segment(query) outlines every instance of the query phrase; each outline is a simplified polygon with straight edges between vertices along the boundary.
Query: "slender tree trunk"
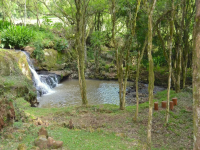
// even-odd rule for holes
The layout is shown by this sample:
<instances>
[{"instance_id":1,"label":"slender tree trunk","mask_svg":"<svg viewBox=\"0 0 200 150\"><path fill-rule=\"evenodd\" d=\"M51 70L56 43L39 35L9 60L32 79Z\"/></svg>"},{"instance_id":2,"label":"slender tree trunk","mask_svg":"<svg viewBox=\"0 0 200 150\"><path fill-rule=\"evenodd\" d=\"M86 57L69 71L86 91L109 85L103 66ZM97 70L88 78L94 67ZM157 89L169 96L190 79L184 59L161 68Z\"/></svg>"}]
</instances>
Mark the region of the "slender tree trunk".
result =
<instances>
[{"instance_id":1,"label":"slender tree trunk","mask_svg":"<svg viewBox=\"0 0 200 150\"><path fill-rule=\"evenodd\" d=\"M139 78L140 64L143 57L144 51L146 47L147 43L147 35L143 46L141 51L141 55L139 50L138 55L137 65L136 76L136 100L137 102L136 107L135 118L132 120L137 121L138 117L139 107L139 92L138 88L139 90L138 86Z\"/></svg>"},{"instance_id":2,"label":"slender tree trunk","mask_svg":"<svg viewBox=\"0 0 200 150\"><path fill-rule=\"evenodd\" d=\"M80 87L82 99L82 105L86 105L88 104L86 92L86 85L84 72L85 62L85 55L84 51L85 47L85 10L86 12L85 0L83 1L79 0L75 0L76 8L77 11L76 14L77 27L76 36L77 49L78 55L78 63L79 77ZM83 5L80 3L83 2Z\"/></svg>"},{"instance_id":3,"label":"slender tree trunk","mask_svg":"<svg viewBox=\"0 0 200 150\"><path fill-rule=\"evenodd\" d=\"M173 40L172 42L173 37L174 23L174 0L172 0L172 11L171 15L170 28L170 34L169 49L169 59L168 63L169 71L168 83L167 100L166 117L166 123L168 123L169 117L169 108L170 94L171 82L172 66L172 58L171 60L172 54L172 48Z\"/></svg>"},{"instance_id":4,"label":"slender tree trunk","mask_svg":"<svg viewBox=\"0 0 200 150\"><path fill-rule=\"evenodd\" d=\"M187 68L188 60L189 46L189 41L188 43L189 38L189 34L187 28L186 31L184 33L184 39L183 37L185 45L184 48L183 58L184 60L182 61L183 63L182 67L183 65L183 88L185 88L186 80Z\"/></svg>"},{"instance_id":5,"label":"slender tree trunk","mask_svg":"<svg viewBox=\"0 0 200 150\"><path fill-rule=\"evenodd\" d=\"M193 39L194 39L193 44L194 48L193 46L193 126L194 130L193 131L194 137L193 150L200 150L200 64L199 66L200 62L200 0L196 0L196 13L194 30Z\"/></svg>"},{"instance_id":6,"label":"slender tree trunk","mask_svg":"<svg viewBox=\"0 0 200 150\"><path fill-rule=\"evenodd\" d=\"M3 19L2 17L4 23L5 20L5 16L4 7L4 0L2 0L2 9Z\"/></svg>"},{"instance_id":7,"label":"slender tree trunk","mask_svg":"<svg viewBox=\"0 0 200 150\"><path fill-rule=\"evenodd\" d=\"M153 29L152 24L152 17L156 2L156 0L153 0L153 3L150 9L149 8L148 23L148 52L149 68L149 83L148 87L149 99L149 116L148 120L147 137L147 149L151 149L151 137L152 123L152 119L153 103L153 97L154 81L154 72L153 67L154 69L152 55L151 53L152 49L152 27Z\"/></svg>"}]
</instances>

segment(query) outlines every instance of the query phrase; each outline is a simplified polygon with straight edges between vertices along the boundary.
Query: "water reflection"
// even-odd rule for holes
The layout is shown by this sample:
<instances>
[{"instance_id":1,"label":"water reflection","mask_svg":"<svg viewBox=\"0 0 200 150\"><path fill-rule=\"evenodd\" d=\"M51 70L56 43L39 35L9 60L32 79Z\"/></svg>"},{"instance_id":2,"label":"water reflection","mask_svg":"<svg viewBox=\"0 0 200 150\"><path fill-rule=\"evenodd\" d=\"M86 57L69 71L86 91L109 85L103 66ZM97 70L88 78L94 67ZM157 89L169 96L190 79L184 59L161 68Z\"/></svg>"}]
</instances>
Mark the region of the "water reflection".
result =
<instances>
[{"instance_id":1,"label":"water reflection","mask_svg":"<svg viewBox=\"0 0 200 150\"><path fill-rule=\"evenodd\" d=\"M82 104L81 100L80 91L78 80L68 80L61 83L58 87L54 88L55 93L45 95L38 99L39 103L40 101L39 107L60 107L74 105L80 105ZM86 80L87 90L87 95L88 101L90 105L103 104L119 104L119 97L118 90L119 92L118 82L116 81L110 81L90 80ZM130 86L130 83L127 85Z\"/></svg>"}]
</instances>

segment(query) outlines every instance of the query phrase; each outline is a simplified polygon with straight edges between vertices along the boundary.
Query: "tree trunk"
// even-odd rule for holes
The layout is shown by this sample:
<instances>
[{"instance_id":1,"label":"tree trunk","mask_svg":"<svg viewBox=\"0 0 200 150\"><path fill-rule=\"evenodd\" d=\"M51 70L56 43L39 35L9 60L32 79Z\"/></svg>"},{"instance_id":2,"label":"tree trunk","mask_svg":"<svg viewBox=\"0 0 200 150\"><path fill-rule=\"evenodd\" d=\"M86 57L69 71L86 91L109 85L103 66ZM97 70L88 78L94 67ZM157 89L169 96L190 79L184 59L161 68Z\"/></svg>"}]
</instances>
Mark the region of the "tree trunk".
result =
<instances>
[{"instance_id":1,"label":"tree trunk","mask_svg":"<svg viewBox=\"0 0 200 150\"><path fill-rule=\"evenodd\" d=\"M148 52L149 68L149 83L148 87L149 99L149 116L148 120L147 137L147 149L151 149L151 137L152 123L152 119L153 103L153 97L154 81L154 72L153 67L154 69L152 55L151 53L152 49L152 17L156 2L156 0L153 0L153 2L152 6L149 10L148 21Z\"/></svg>"},{"instance_id":2,"label":"tree trunk","mask_svg":"<svg viewBox=\"0 0 200 150\"><path fill-rule=\"evenodd\" d=\"M147 35L143 46L141 51L141 55L139 50L138 54L137 63L136 78L136 102L137 100L136 109L135 116L133 120L136 121L137 121L138 117L139 105L139 93L138 88L139 90L138 86L139 78L140 64L143 57L144 51L146 47L147 43Z\"/></svg>"},{"instance_id":3,"label":"tree trunk","mask_svg":"<svg viewBox=\"0 0 200 150\"><path fill-rule=\"evenodd\" d=\"M77 52L78 52L78 65L79 77L79 81L81 93L82 101L82 105L86 105L88 104L86 92L86 85L84 72L85 64L85 31L85 10L86 12L85 0L83 1L83 5L81 5L81 0L75 0L76 8L77 12L76 13L77 29L76 34Z\"/></svg>"},{"instance_id":4,"label":"tree trunk","mask_svg":"<svg viewBox=\"0 0 200 150\"><path fill-rule=\"evenodd\" d=\"M167 101L166 116L166 123L168 123L169 117L169 108L170 94L171 82L172 66L172 58L171 60L172 54L172 50L173 38L174 22L174 0L172 0L172 10L171 14L170 29L170 34L169 49L169 58L168 65L169 71L168 82L167 97Z\"/></svg>"},{"instance_id":5,"label":"tree trunk","mask_svg":"<svg viewBox=\"0 0 200 150\"><path fill-rule=\"evenodd\" d=\"M193 131L194 137L193 150L200 150L200 64L199 66L200 62L200 0L196 0L196 14L193 38L194 39L193 44L194 48L193 46L193 126L194 130Z\"/></svg>"}]
</instances>

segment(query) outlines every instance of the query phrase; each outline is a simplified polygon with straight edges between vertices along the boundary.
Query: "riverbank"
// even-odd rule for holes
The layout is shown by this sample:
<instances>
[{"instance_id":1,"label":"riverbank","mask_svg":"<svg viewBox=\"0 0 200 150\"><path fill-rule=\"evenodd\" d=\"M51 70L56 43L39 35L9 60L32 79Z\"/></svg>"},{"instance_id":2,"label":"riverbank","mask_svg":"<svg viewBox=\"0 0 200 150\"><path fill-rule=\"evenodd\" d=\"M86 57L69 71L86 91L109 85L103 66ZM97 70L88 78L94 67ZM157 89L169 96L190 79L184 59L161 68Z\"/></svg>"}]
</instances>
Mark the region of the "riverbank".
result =
<instances>
[{"instance_id":1,"label":"riverbank","mask_svg":"<svg viewBox=\"0 0 200 150\"><path fill-rule=\"evenodd\" d=\"M24 143L28 149L34 148L33 146L33 142L37 137L38 130L43 126L46 128L50 136L57 140L63 141L63 150L74 149L142 149L142 148L146 142L146 130L148 119L148 101L140 105L139 118L138 122L133 122L132 118L133 118L135 110L135 106L127 106L125 111L120 111L117 105L99 105L84 107L76 107L50 108L34 108L29 106L29 103L22 98L18 98L15 102L16 112L16 116L21 116L18 122L14 122L13 126L5 128L0 132L0 149L4 150L8 149L15 150L20 143ZM178 97L178 106L175 106L174 110L170 112L169 124L165 125L165 109L158 108L159 110L153 112L152 149L192 149L192 92L186 90L178 94L171 90L171 97ZM156 94L154 101L158 101L160 107L161 101L166 100L166 90ZM69 129L68 125L71 119L73 124L74 129Z\"/></svg>"}]
</instances>

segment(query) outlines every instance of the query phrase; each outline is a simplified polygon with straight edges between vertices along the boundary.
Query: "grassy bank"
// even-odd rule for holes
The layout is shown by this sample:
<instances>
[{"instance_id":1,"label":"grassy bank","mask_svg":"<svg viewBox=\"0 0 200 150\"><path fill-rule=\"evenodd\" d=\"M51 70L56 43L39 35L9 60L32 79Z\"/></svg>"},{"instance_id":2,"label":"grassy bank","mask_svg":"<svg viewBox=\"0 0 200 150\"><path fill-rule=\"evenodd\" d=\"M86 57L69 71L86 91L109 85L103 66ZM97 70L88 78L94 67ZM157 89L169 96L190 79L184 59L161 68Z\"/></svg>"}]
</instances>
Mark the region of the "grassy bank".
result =
<instances>
[{"instance_id":1,"label":"grassy bank","mask_svg":"<svg viewBox=\"0 0 200 150\"><path fill-rule=\"evenodd\" d=\"M28 149L33 148L33 140L38 137L37 133L41 126L42 125L35 125L35 122L40 119L44 124L50 136L56 140L60 140L64 142L63 148L64 150L79 149L91 149L95 150L102 149L142 149L146 142L146 130L148 119L148 102L146 103L140 104L139 122L133 122L132 120L135 110L135 106L128 106L125 111L120 111L116 105L104 105L81 107L49 108L31 108L28 103L21 98L16 100L15 106L17 109L17 115L24 113L21 118L22 118L24 122L20 120L14 123L12 127L6 128L0 132L0 149L4 150L8 149L12 150L16 149L19 143L25 143ZM171 97L178 97L178 106L175 106L174 110L170 112L169 124L165 125L165 110L160 108L159 111L153 111L153 118L152 141L152 149L192 149L192 93L185 91L178 94L171 90ZM158 101L160 106L161 101L166 100L166 91L162 91L157 94L154 101ZM66 128L70 120L72 120L75 129Z\"/></svg>"}]
</instances>

